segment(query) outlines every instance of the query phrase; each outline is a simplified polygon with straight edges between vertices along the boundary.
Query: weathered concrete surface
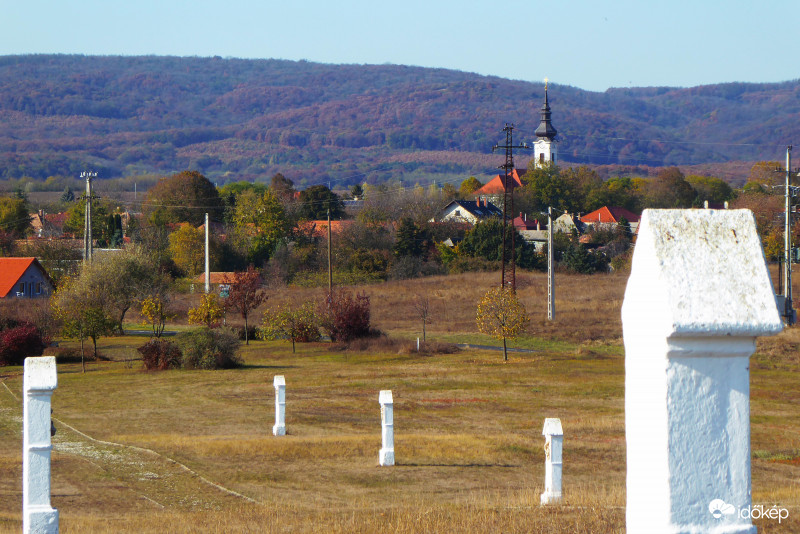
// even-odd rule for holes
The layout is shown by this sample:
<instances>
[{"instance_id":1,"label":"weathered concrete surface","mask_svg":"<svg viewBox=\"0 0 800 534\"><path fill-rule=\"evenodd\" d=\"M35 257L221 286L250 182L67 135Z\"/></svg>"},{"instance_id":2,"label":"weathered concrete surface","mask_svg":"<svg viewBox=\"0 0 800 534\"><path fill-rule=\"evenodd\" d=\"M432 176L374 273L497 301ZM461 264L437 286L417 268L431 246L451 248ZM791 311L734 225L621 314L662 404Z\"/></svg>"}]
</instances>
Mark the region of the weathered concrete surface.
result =
<instances>
[{"instance_id":1,"label":"weathered concrete surface","mask_svg":"<svg viewBox=\"0 0 800 534\"><path fill-rule=\"evenodd\" d=\"M545 468L545 490L540 497L540 503L543 505L560 503L562 499L562 467L563 433L561 422L559 418L546 418L543 427L542 433L545 437L545 455L546 459Z\"/></svg>"},{"instance_id":2,"label":"weathered concrete surface","mask_svg":"<svg viewBox=\"0 0 800 534\"><path fill-rule=\"evenodd\" d=\"M381 408L382 436L382 447L379 452L379 466L393 466L395 462L394 453L393 407L393 399L391 390L381 390L379 394L379 401Z\"/></svg>"},{"instance_id":3,"label":"weathered concrete surface","mask_svg":"<svg viewBox=\"0 0 800 534\"><path fill-rule=\"evenodd\" d=\"M739 510L751 504L749 401L749 357L755 349L755 336L779 333L782 326L752 213L747 210L644 210L622 311L626 361L627 527L629 532L681 532L754 533L755 526L735 513L713 515L708 505L717 498Z\"/></svg>"},{"instance_id":4,"label":"weathered concrete surface","mask_svg":"<svg viewBox=\"0 0 800 534\"><path fill-rule=\"evenodd\" d=\"M25 359L23 379L24 401L23 410L23 532L47 534L58 532L58 511L52 508L50 502L51 460L51 397L57 385L56 357L32 357Z\"/></svg>"}]
</instances>

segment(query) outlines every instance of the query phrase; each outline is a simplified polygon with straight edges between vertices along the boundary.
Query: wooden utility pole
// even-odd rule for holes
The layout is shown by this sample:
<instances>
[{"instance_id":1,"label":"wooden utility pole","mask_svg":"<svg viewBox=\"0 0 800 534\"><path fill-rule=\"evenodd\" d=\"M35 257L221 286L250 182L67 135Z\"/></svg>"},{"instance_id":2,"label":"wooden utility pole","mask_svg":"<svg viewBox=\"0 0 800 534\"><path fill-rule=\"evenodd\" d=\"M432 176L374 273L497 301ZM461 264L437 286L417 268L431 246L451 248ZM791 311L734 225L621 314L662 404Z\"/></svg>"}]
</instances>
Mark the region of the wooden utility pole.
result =
<instances>
[{"instance_id":1,"label":"wooden utility pole","mask_svg":"<svg viewBox=\"0 0 800 534\"><path fill-rule=\"evenodd\" d=\"M513 190L517 185L510 177L514 169L513 156L513 149L529 149L528 145L524 143L516 146L513 145L513 124L506 123L503 130L506 134L506 145L495 145L491 150L505 149L505 164L499 167L504 170L503 181L504 194L503 205L503 228L501 262L501 287L510 287L515 293L515 230L513 226L513 215L514 211L513 198ZM509 213L512 221L509 240L508 219Z\"/></svg>"}]
</instances>

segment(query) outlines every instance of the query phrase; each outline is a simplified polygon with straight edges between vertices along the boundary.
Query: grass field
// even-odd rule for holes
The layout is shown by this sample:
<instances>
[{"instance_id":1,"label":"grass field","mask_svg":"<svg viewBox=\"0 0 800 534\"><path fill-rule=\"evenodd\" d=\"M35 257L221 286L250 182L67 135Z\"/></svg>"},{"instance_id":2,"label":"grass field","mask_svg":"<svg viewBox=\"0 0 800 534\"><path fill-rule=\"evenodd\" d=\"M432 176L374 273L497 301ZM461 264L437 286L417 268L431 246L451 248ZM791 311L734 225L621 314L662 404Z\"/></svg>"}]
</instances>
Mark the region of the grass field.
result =
<instances>
[{"instance_id":1,"label":"grass field","mask_svg":"<svg viewBox=\"0 0 800 534\"><path fill-rule=\"evenodd\" d=\"M85 375L78 364L61 364L53 405L58 432L54 439L52 505L60 511L62 532L623 532L625 523L624 361L619 313L626 278L620 275L559 277L556 323L546 322L545 276L521 274L518 292L532 315L530 334L510 344L535 351L509 354L508 364L497 351L464 350L453 354L423 355L385 343L364 351L338 350L324 343L299 345L297 355L286 342L254 342L241 350L246 366L238 370L146 372L132 358L144 338L105 338L99 351L114 361L91 362ZM751 364L751 390L753 503L789 508L789 521L755 520L761 533L800 531L800 427L798 420L800 337L796 328L760 342ZM415 339L421 327L410 306L414 294L429 295L434 314L427 336L436 341L494 344L474 331L475 303L497 276L474 274L381 284L362 288L372 297L373 323L393 338ZM21 368L1 368L0 377L0 531L18 532L21 527ZM543 418L560 417L564 427L564 505L543 508L538 505L544 477ZM395 404L395 468L376 466L381 443L378 391L391 388ZM271 436L274 413L273 375L284 374L287 382L287 437ZM311 299L313 290L276 290L270 302Z\"/></svg>"}]
</instances>

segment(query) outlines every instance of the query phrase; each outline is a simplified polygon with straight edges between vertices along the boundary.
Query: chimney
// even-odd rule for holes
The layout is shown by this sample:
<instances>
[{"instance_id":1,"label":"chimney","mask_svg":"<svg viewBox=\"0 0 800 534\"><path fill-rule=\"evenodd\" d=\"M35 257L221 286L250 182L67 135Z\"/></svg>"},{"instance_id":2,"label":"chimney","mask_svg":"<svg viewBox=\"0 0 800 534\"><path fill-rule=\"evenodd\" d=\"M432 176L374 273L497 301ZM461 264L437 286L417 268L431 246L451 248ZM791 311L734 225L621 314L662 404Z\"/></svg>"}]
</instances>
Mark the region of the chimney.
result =
<instances>
[{"instance_id":1,"label":"chimney","mask_svg":"<svg viewBox=\"0 0 800 534\"><path fill-rule=\"evenodd\" d=\"M540 229L540 224L537 218L536 223L536 228L538 232Z\"/></svg>"}]
</instances>

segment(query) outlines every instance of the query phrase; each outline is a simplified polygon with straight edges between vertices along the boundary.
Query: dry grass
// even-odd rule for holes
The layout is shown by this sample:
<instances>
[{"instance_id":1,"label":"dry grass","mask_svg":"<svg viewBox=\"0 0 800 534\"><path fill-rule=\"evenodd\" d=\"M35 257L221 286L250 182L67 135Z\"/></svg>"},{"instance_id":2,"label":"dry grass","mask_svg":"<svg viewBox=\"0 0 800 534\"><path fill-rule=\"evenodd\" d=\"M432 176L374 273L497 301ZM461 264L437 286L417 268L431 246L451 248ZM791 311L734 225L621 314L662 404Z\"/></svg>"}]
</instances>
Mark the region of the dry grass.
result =
<instances>
[{"instance_id":1,"label":"dry grass","mask_svg":"<svg viewBox=\"0 0 800 534\"><path fill-rule=\"evenodd\" d=\"M86 375L75 362L59 365L59 388L53 397L58 430L53 457L53 505L60 510L63 532L572 532L611 533L625 530L624 356L620 344L619 311L626 277L622 275L559 278L556 324L546 323L545 280L540 274L519 275L519 293L534 317L532 333L514 342L538 352L511 353L506 365L498 352L477 350L423 354L405 350L421 328L410 304L414 294L428 294L435 311L427 333L432 342L492 342L474 333L474 305L496 277L488 274L452 276L370 286L375 326L391 334L358 350L334 351L326 344L300 344L296 355L286 342L256 342L244 349L245 369L146 373L125 359L143 339L115 338L102 340L101 351L119 361L89 363ZM760 533L800 531L800 461L800 431L795 410L800 399L796 347L800 347L800 330L791 329L773 339L762 340L752 362L753 502L790 507L790 520L779 526L766 520L755 521ZM21 368L4 368L0 376L0 420L0 531L20 530L20 404ZM560 416L565 428L564 506L539 507L543 479L542 420ZM396 467L376 467L381 434L377 393L392 388L395 397ZM273 438L273 375L287 376L287 437ZM322 293L290 288L273 293L272 300L303 300Z\"/></svg>"}]
</instances>

